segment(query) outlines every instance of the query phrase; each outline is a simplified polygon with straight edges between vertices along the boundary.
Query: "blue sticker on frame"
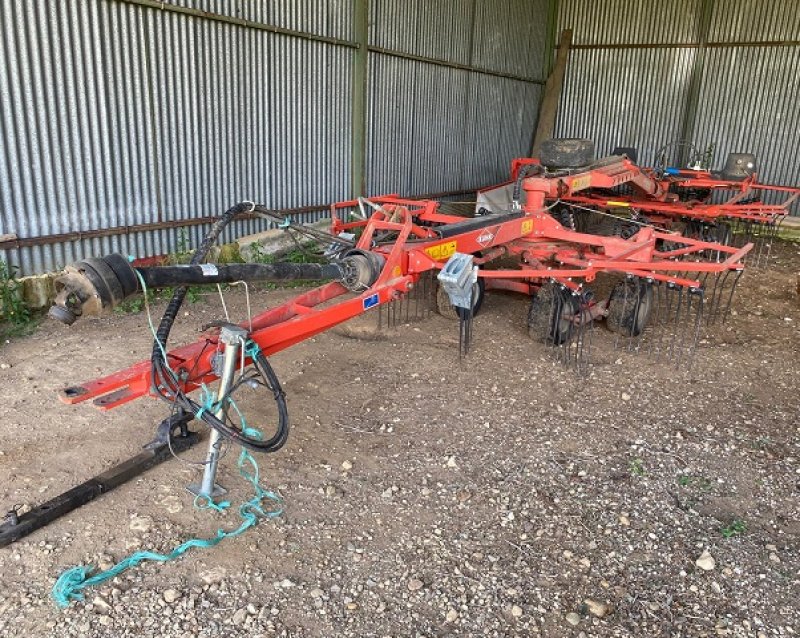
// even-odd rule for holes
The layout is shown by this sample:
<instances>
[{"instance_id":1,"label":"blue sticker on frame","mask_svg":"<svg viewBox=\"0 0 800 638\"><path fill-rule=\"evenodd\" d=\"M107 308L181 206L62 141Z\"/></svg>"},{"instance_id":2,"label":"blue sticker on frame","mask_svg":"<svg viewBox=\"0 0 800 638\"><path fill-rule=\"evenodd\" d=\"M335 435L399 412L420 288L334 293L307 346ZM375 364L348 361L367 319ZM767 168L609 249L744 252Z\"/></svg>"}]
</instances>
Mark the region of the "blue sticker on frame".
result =
<instances>
[{"instance_id":1,"label":"blue sticker on frame","mask_svg":"<svg viewBox=\"0 0 800 638\"><path fill-rule=\"evenodd\" d=\"M375 293L363 299L363 309L366 310L375 306L379 304L379 297L378 293Z\"/></svg>"}]
</instances>

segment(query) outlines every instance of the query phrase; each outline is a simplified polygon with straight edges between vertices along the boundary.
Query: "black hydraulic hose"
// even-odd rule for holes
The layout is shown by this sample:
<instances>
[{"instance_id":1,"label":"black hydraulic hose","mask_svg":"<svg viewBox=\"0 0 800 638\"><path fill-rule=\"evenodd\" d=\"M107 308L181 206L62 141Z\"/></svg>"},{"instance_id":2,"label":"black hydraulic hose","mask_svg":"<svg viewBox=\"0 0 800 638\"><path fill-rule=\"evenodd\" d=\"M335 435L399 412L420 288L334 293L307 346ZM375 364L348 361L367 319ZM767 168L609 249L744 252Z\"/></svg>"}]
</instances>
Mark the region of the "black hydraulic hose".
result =
<instances>
[{"instance_id":1,"label":"black hydraulic hose","mask_svg":"<svg viewBox=\"0 0 800 638\"><path fill-rule=\"evenodd\" d=\"M174 292L172 297L159 324L156 334L156 338L151 356L151 362L155 365L164 361L162 351L166 351L166 343L170 332L187 292L187 286L179 286ZM198 248L190 261L190 265L199 265L204 261L212 247L223 230L233 219L237 215L251 210L254 206L248 202L241 202L228 209L213 225Z\"/></svg>"},{"instance_id":2,"label":"black hydraulic hose","mask_svg":"<svg viewBox=\"0 0 800 638\"><path fill-rule=\"evenodd\" d=\"M517 207L520 205L520 201L523 179L531 174L537 174L541 172L543 168L540 164L524 164L518 171L513 190L512 199L513 204Z\"/></svg>"},{"instance_id":3,"label":"black hydraulic hose","mask_svg":"<svg viewBox=\"0 0 800 638\"><path fill-rule=\"evenodd\" d=\"M248 436L241 431L220 419L214 414L185 395L182 401L183 407L197 416L225 437L255 452L265 453L274 452L281 448L287 440L289 431L289 416L285 396L277 376L268 361L265 355L259 351L253 358L253 362L259 372L266 382L268 388L272 391L278 413L278 424L274 434L268 439L263 440Z\"/></svg>"},{"instance_id":4,"label":"black hydraulic hose","mask_svg":"<svg viewBox=\"0 0 800 638\"><path fill-rule=\"evenodd\" d=\"M341 279L344 275L342 267L336 263L279 263L270 264L256 264L198 265L186 265L143 267L137 269L147 288L156 288L178 285L182 286L189 285L227 283L238 281L278 281L301 280L322 280Z\"/></svg>"},{"instance_id":5,"label":"black hydraulic hose","mask_svg":"<svg viewBox=\"0 0 800 638\"><path fill-rule=\"evenodd\" d=\"M262 440L248 436L218 418L211 412L188 397L180 388L165 360L164 354L168 337L186 295L187 285L180 285L175 291L159 324L151 356L151 384L156 394L166 401L179 404L225 436L256 452L273 452L282 447L288 437L289 419L285 396L278 379L267 359L260 351L253 357L253 363L273 393L278 412L278 423L275 434L268 439ZM242 202L227 210L214 224L191 259L189 266L198 267L203 262L222 231L239 214L253 211L259 208L248 202Z\"/></svg>"}]
</instances>

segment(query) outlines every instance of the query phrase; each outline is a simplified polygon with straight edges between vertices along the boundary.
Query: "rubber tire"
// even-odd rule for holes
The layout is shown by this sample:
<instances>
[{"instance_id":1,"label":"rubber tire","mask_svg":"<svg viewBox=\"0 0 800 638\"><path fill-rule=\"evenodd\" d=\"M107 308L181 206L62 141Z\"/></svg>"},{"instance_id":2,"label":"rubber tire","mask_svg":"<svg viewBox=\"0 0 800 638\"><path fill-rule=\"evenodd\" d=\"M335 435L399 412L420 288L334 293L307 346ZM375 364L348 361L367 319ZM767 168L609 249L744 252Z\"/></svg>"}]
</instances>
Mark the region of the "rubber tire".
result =
<instances>
[{"instance_id":1,"label":"rubber tire","mask_svg":"<svg viewBox=\"0 0 800 638\"><path fill-rule=\"evenodd\" d=\"M451 304L449 297L442 286L437 283L437 288L434 301L436 312L442 316L449 319L460 319L459 311L463 309L457 308ZM477 281L473 286L473 307L472 311L473 317L478 314L483 304L485 293L485 280L479 277Z\"/></svg>"},{"instance_id":2,"label":"rubber tire","mask_svg":"<svg viewBox=\"0 0 800 638\"><path fill-rule=\"evenodd\" d=\"M541 163L548 168L563 169L576 168L588 166L594 161L595 155L594 141L588 139L574 138L547 139L540 145L539 158Z\"/></svg>"},{"instance_id":3,"label":"rubber tire","mask_svg":"<svg viewBox=\"0 0 800 638\"><path fill-rule=\"evenodd\" d=\"M124 299L122 286L115 272L102 259L92 258L74 263L74 267L80 271L83 271L88 280L94 287L101 301L103 309L108 310L114 307Z\"/></svg>"},{"instance_id":4,"label":"rubber tire","mask_svg":"<svg viewBox=\"0 0 800 638\"><path fill-rule=\"evenodd\" d=\"M114 272L117 276L121 285L124 297L126 298L136 293L139 289L140 283L134 269L128 260L123 256L117 253L114 253L103 257L103 260Z\"/></svg>"},{"instance_id":5,"label":"rubber tire","mask_svg":"<svg viewBox=\"0 0 800 638\"><path fill-rule=\"evenodd\" d=\"M615 285L610 298L609 309L606 319L607 326L613 331L627 337L637 337L641 335L648 323L653 310L653 288L652 284L639 280L622 280Z\"/></svg>"},{"instance_id":6,"label":"rubber tire","mask_svg":"<svg viewBox=\"0 0 800 638\"><path fill-rule=\"evenodd\" d=\"M570 339L574 326L572 322L559 317L563 317L564 311L558 312L557 308L566 308L571 309L573 315L579 313L579 303L574 295L551 284L546 284L532 297L528 312L527 323L529 336L535 340L559 346ZM553 306L554 294L561 298L558 306Z\"/></svg>"}]
</instances>

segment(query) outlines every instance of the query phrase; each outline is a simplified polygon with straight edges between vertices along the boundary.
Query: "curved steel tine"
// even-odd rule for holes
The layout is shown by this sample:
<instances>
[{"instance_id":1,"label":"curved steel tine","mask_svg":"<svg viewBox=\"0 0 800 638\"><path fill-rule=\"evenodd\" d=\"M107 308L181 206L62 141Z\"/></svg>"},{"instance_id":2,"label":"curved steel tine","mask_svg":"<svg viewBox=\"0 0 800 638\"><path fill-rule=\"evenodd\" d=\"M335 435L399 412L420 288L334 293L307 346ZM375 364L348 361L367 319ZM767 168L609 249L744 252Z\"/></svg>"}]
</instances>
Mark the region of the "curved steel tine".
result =
<instances>
[{"instance_id":1,"label":"curved steel tine","mask_svg":"<svg viewBox=\"0 0 800 638\"><path fill-rule=\"evenodd\" d=\"M558 319L560 311L558 300L557 288L553 287L554 294L551 295L549 314L549 323L548 323L545 335L545 343L551 346L555 347L557 339L558 325Z\"/></svg>"},{"instance_id":2,"label":"curved steel tine","mask_svg":"<svg viewBox=\"0 0 800 638\"><path fill-rule=\"evenodd\" d=\"M710 303L707 322L709 324L713 324L716 314L716 309L715 309L717 297L718 289L723 289L725 282L724 278L720 286L721 273L714 273L714 282L713 287L711 290L710 299Z\"/></svg>"},{"instance_id":3,"label":"curved steel tine","mask_svg":"<svg viewBox=\"0 0 800 638\"><path fill-rule=\"evenodd\" d=\"M688 354L686 343L687 336L687 332L691 329L691 325L689 321L692 313L692 303L694 295L693 289L688 289L685 296L686 301L685 316L686 317L683 323L676 326L676 329L679 335L679 342L677 356L675 360L675 366L676 368L680 367L681 359Z\"/></svg>"},{"instance_id":4,"label":"curved steel tine","mask_svg":"<svg viewBox=\"0 0 800 638\"><path fill-rule=\"evenodd\" d=\"M674 359L675 342L677 337L678 326L680 325L681 309L683 301L683 293L684 291L682 286L677 286L677 293L678 296L676 304L676 310L674 322L671 328L672 333L671 338L670 350L669 355L671 359Z\"/></svg>"},{"instance_id":5,"label":"curved steel tine","mask_svg":"<svg viewBox=\"0 0 800 638\"><path fill-rule=\"evenodd\" d=\"M635 277L633 280L635 288L634 309L631 319L631 324L629 330L627 351L631 352L638 349L639 337L634 336L636 322L636 318L638 315L641 305L641 291L642 283L641 278Z\"/></svg>"},{"instance_id":6,"label":"curved steel tine","mask_svg":"<svg viewBox=\"0 0 800 638\"><path fill-rule=\"evenodd\" d=\"M580 375L584 375L588 370L591 345L592 332L594 327L590 308L588 302L581 300L580 303L579 329L580 331L578 343L578 347L576 351L576 369Z\"/></svg>"},{"instance_id":7,"label":"curved steel tine","mask_svg":"<svg viewBox=\"0 0 800 638\"><path fill-rule=\"evenodd\" d=\"M663 329L662 334L667 340L666 342L659 341L661 346L663 342L663 348L659 350L663 354L667 353L669 349L671 330L672 326L673 304L676 293L675 290L676 286L672 283L667 283L664 292L666 300L664 318L662 325Z\"/></svg>"},{"instance_id":8,"label":"curved steel tine","mask_svg":"<svg viewBox=\"0 0 800 638\"><path fill-rule=\"evenodd\" d=\"M772 248L777 235L778 223L773 219L768 225L767 242L766 250L764 258L764 268L768 267Z\"/></svg>"},{"instance_id":9,"label":"curved steel tine","mask_svg":"<svg viewBox=\"0 0 800 638\"><path fill-rule=\"evenodd\" d=\"M736 287L744 271L745 270L738 270L731 286L730 294L729 294L726 306L722 316L722 323L724 324L729 314L732 302Z\"/></svg>"},{"instance_id":10,"label":"curved steel tine","mask_svg":"<svg viewBox=\"0 0 800 638\"><path fill-rule=\"evenodd\" d=\"M650 324L651 328L649 338L647 342L647 354L650 355L656 350L655 345L656 339L660 332L660 328L659 324L661 311L660 302L661 304L661 292L659 282L654 282L651 285L653 292L653 307L650 318Z\"/></svg>"},{"instance_id":11,"label":"curved steel tine","mask_svg":"<svg viewBox=\"0 0 800 638\"><path fill-rule=\"evenodd\" d=\"M574 332L574 326L571 321L570 316L569 326L565 340L561 343L557 344L556 355L563 365L569 365L570 357L570 349ZM559 287L557 308L557 328L554 332L558 335L561 323L568 315L568 304L567 302L569 291L563 287Z\"/></svg>"},{"instance_id":12,"label":"curved steel tine","mask_svg":"<svg viewBox=\"0 0 800 638\"><path fill-rule=\"evenodd\" d=\"M624 287L623 306L622 304L623 311L621 315L624 317L624 311L627 306L628 297L629 289L628 283L630 276L626 274L623 280ZM614 341L614 349L618 349L620 347L619 343L620 343L621 332L617 331L619 332L615 332ZM622 330L624 330L626 326L621 325Z\"/></svg>"},{"instance_id":13,"label":"curved steel tine","mask_svg":"<svg viewBox=\"0 0 800 638\"><path fill-rule=\"evenodd\" d=\"M687 371L690 371L694 362L694 358L699 340L700 332L702 321L702 315L704 310L705 300L704 289L700 289L692 294L698 295L698 299L696 313L694 335L689 354L689 362L687 366Z\"/></svg>"},{"instance_id":14,"label":"curved steel tine","mask_svg":"<svg viewBox=\"0 0 800 638\"><path fill-rule=\"evenodd\" d=\"M710 322L713 323L719 315L719 311L721 306L722 300L731 270L726 270L721 278L721 284L717 290L716 286L713 292L716 296L716 299L712 299L711 308L710 312L711 312Z\"/></svg>"}]
</instances>

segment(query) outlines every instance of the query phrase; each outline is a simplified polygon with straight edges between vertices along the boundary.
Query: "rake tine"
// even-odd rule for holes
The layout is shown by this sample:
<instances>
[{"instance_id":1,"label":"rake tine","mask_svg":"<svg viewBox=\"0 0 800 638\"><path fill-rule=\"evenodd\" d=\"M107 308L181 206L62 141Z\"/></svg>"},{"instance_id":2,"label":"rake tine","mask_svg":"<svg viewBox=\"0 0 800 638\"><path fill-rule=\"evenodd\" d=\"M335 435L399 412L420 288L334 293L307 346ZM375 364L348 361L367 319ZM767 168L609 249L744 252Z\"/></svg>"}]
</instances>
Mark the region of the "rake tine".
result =
<instances>
[{"instance_id":1,"label":"rake tine","mask_svg":"<svg viewBox=\"0 0 800 638\"><path fill-rule=\"evenodd\" d=\"M699 339L702 316L704 306L705 298L703 289L692 289L690 292L690 296L695 295L697 296L697 305L693 339L690 345L690 349L687 353L688 363L685 370L690 371L694 362L694 357Z\"/></svg>"},{"instance_id":2,"label":"rake tine","mask_svg":"<svg viewBox=\"0 0 800 638\"><path fill-rule=\"evenodd\" d=\"M712 304L710 322L714 322L719 315L721 304L728 278L730 276L731 270L726 270L722 277L721 285L719 287L719 291L716 296L716 300L712 299ZM716 287L714 292L716 293Z\"/></svg>"},{"instance_id":3,"label":"rake tine","mask_svg":"<svg viewBox=\"0 0 800 638\"><path fill-rule=\"evenodd\" d=\"M754 268L761 268L761 259L763 254L765 242L765 236L760 232L755 231L758 233L754 235L754 242L756 248L754 258ZM764 227L759 224L755 224L754 222L753 227L756 229L760 229Z\"/></svg>"},{"instance_id":4,"label":"rake tine","mask_svg":"<svg viewBox=\"0 0 800 638\"><path fill-rule=\"evenodd\" d=\"M666 300L666 309L664 314L662 335L671 334L672 325L673 305L676 287L674 283L667 283L664 292ZM663 338L660 338L659 344L661 354L666 353L669 349L669 343L664 343L662 349Z\"/></svg>"},{"instance_id":5,"label":"rake tine","mask_svg":"<svg viewBox=\"0 0 800 638\"><path fill-rule=\"evenodd\" d=\"M678 329L680 322L681 309L683 298L683 287L677 286L677 293L678 296L676 304L676 310L674 322L674 330L671 341L669 354L670 358L674 358L675 343Z\"/></svg>"},{"instance_id":6,"label":"rake tine","mask_svg":"<svg viewBox=\"0 0 800 638\"><path fill-rule=\"evenodd\" d=\"M656 349L655 346L656 337L660 334L661 298L661 289L660 282L654 282L653 287L654 308L651 314L651 334L647 344L647 353L649 357Z\"/></svg>"},{"instance_id":7,"label":"rake tine","mask_svg":"<svg viewBox=\"0 0 800 638\"><path fill-rule=\"evenodd\" d=\"M739 240L741 236L741 221L737 218L733 218L731 225L731 232L730 245L737 248L741 247Z\"/></svg>"},{"instance_id":8,"label":"rake tine","mask_svg":"<svg viewBox=\"0 0 800 638\"><path fill-rule=\"evenodd\" d=\"M641 305L642 289L643 284L641 278L637 277L632 280L635 282L635 304L634 311L632 315L631 325L629 330L627 351L631 352L639 349L640 335L638 337L634 335L636 324L636 319L639 313Z\"/></svg>"},{"instance_id":9,"label":"rake tine","mask_svg":"<svg viewBox=\"0 0 800 638\"><path fill-rule=\"evenodd\" d=\"M561 348L564 344L560 342L560 323L564 310L563 292L560 286L554 287L553 302L553 312L549 335L551 340L551 344L554 349L554 355L557 361L561 363L565 363L564 353Z\"/></svg>"},{"instance_id":10,"label":"rake tine","mask_svg":"<svg viewBox=\"0 0 800 638\"><path fill-rule=\"evenodd\" d=\"M726 306L722 316L722 323L725 323L729 314L732 302L736 287L744 271L745 270L737 270L736 275L732 284L730 292Z\"/></svg>"},{"instance_id":11,"label":"rake tine","mask_svg":"<svg viewBox=\"0 0 800 638\"><path fill-rule=\"evenodd\" d=\"M466 309L458 308L459 322L459 359L461 359L469 354L472 336L473 307L474 299L474 291L471 291L469 305Z\"/></svg>"},{"instance_id":12,"label":"rake tine","mask_svg":"<svg viewBox=\"0 0 800 638\"><path fill-rule=\"evenodd\" d=\"M627 274L623 280L624 284L623 309L622 316L624 316L624 309L627 308L627 304L629 288L627 281L629 280L629 276ZM614 350L619 349L620 332L616 332L614 339Z\"/></svg>"},{"instance_id":13,"label":"rake tine","mask_svg":"<svg viewBox=\"0 0 800 638\"><path fill-rule=\"evenodd\" d=\"M419 321L420 315L419 307L420 305L420 296L419 294L420 290L419 286L421 286L419 280L412 290L415 302L414 319Z\"/></svg>"},{"instance_id":14,"label":"rake tine","mask_svg":"<svg viewBox=\"0 0 800 638\"><path fill-rule=\"evenodd\" d=\"M422 292L423 298L423 303L422 308L423 318L427 318L431 314L433 305L433 300L431 292L431 285L432 277L427 274L423 278L423 288Z\"/></svg>"},{"instance_id":15,"label":"rake tine","mask_svg":"<svg viewBox=\"0 0 800 638\"><path fill-rule=\"evenodd\" d=\"M378 332L381 332L383 328L383 320L384 306L387 304L379 304L378 307L377 328Z\"/></svg>"},{"instance_id":16,"label":"rake tine","mask_svg":"<svg viewBox=\"0 0 800 638\"><path fill-rule=\"evenodd\" d=\"M777 237L781 226L787 217L784 215L782 216L778 216L778 218L772 222L771 226L772 230L768 253L766 258L768 262L771 255L771 251L773 244Z\"/></svg>"},{"instance_id":17,"label":"rake tine","mask_svg":"<svg viewBox=\"0 0 800 638\"><path fill-rule=\"evenodd\" d=\"M593 324L588 301L581 300L579 308L579 321L578 328L579 332L577 344L576 357L576 369L579 374L584 375L588 370L588 365L590 353Z\"/></svg>"},{"instance_id":18,"label":"rake tine","mask_svg":"<svg viewBox=\"0 0 800 638\"><path fill-rule=\"evenodd\" d=\"M717 295L717 291L719 284L720 274L715 272L714 278L714 282L710 297L710 306L708 316L708 322L709 324L713 322L715 315L715 302ZM705 288L705 281L704 286Z\"/></svg>"},{"instance_id":19,"label":"rake tine","mask_svg":"<svg viewBox=\"0 0 800 638\"><path fill-rule=\"evenodd\" d=\"M559 315L558 290L554 285L550 301L549 323L545 335L545 343L553 347L555 347L557 339L557 318Z\"/></svg>"},{"instance_id":20,"label":"rake tine","mask_svg":"<svg viewBox=\"0 0 800 638\"><path fill-rule=\"evenodd\" d=\"M677 355L675 359L675 365L676 369L680 367L681 358L687 353L686 343L687 333L689 330L691 325L688 321L689 317L691 316L692 308L693 289L690 288L685 295L686 303L685 315L687 320L682 324L676 324L676 330L680 335Z\"/></svg>"},{"instance_id":21,"label":"rake tine","mask_svg":"<svg viewBox=\"0 0 800 638\"><path fill-rule=\"evenodd\" d=\"M571 295L572 299L565 303L562 315L562 319L567 320L569 327L564 354L566 366L577 365L577 350L579 346L579 337L580 339L579 329L580 325L575 323L576 319L580 322L580 316L577 317L571 313L574 305L571 301L577 298L576 293L569 291L565 291L565 295ZM578 298L578 308L580 308L580 301Z\"/></svg>"}]
</instances>

